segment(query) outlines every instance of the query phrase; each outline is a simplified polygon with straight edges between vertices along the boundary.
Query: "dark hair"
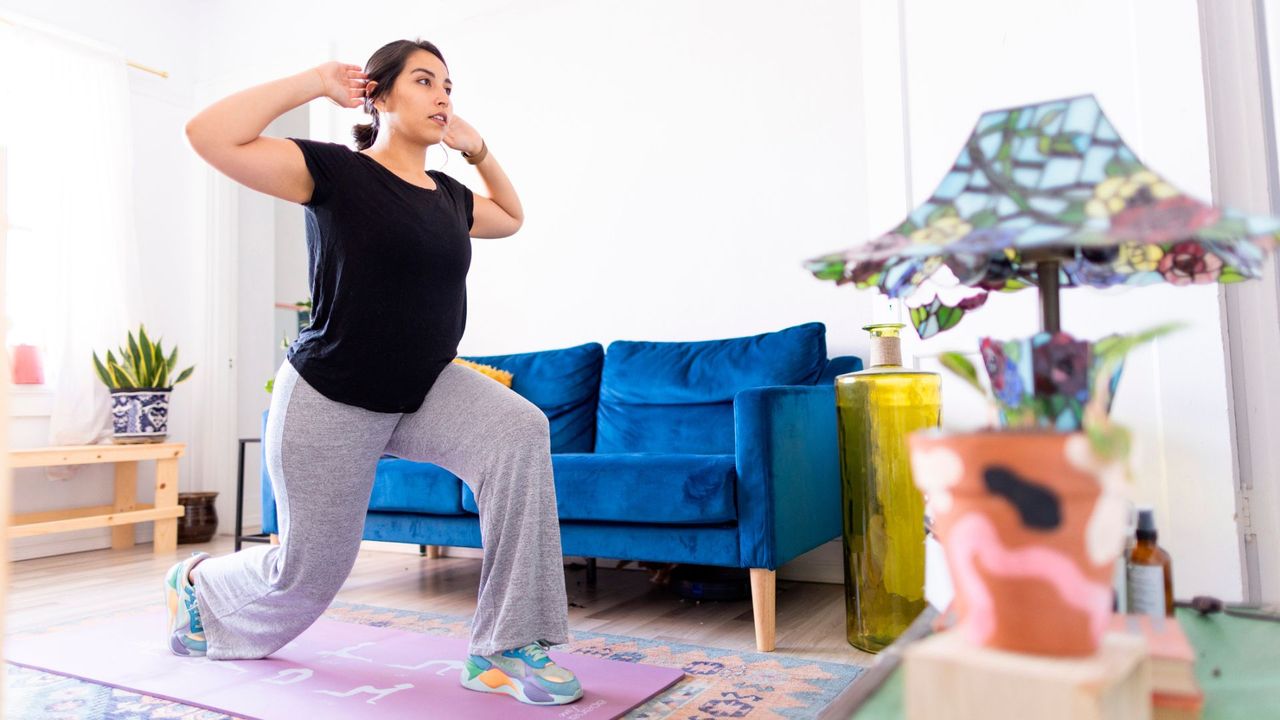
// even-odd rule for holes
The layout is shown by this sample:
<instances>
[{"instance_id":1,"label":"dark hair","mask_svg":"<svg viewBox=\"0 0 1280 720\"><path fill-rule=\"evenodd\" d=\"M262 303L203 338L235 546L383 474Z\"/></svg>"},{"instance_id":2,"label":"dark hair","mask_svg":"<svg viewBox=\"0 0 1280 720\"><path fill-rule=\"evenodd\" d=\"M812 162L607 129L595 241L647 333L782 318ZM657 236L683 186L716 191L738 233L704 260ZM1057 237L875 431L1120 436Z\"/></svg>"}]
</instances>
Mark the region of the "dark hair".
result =
<instances>
[{"instance_id":1,"label":"dark hair","mask_svg":"<svg viewBox=\"0 0 1280 720\"><path fill-rule=\"evenodd\" d=\"M372 123L353 126L352 133L359 151L371 146L376 138L379 127L379 117L373 101L378 97L390 91L409 57L417 50L424 50L434 55L447 65L440 50L432 43L421 39L411 40L399 40L386 44L375 52L366 63L365 70L369 81L377 83L373 95L364 99L364 111L373 115Z\"/></svg>"}]
</instances>

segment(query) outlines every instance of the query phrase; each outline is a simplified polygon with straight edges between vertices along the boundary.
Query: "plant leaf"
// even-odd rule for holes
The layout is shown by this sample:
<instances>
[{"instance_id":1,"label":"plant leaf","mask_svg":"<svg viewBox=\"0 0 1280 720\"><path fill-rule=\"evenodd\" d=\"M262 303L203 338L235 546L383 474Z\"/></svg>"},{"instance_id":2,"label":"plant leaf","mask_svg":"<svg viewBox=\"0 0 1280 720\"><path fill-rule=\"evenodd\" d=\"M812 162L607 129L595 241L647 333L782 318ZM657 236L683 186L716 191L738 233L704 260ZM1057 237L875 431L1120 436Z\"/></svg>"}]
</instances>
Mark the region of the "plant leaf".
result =
<instances>
[{"instance_id":1,"label":"plant leaf","mask_svg":"<svg viewBox=\"0 0 1280 720\"><path fill-rule=\"evenodd\" d=\"M1095 454L1101 458L1110 461L1121 461L1129 455L1131 447L1131 437L1129 431L1123 426L1108 421L1101 424L1089 422L1084 423L1084 429Z\"/></svg>"},{"instance_id":2,"label":"plant leaf","mask_svg":"<svg viewBox=\"0 0 1280 720\"><path fill-rule=\"evenodd\" d=\"M136 369L140 356L140 350L131 330L127 332L129 355L130 359L129 364Z\"/></svg>"},{"instance_id":3,"label":"plant leaf","mask_svg":"<svg viewBox=\"0 0 1280 720\"><path fill-rule=\"evenodd\" d=\"M165 382L167 379L167 368L161 345L158 342L153 348L152 362L153 370L153 382L155 387L166 387Z\"/></svg>"},{"instance_id":4,"label":"plant leaf","mask_svg":"<svg viewBox=\"0 0 1280 720\"><path fill-rule=\"evenodd\" d=\"M979 380L976 368L972 362L961 353L952 351L943 353L939 356L939 360L943 367L959 377L985 397L986 391Z\"/></svg>"},{"instance_id":5,"label":"plant leaf","mask_svg":"<svg viewBox=\"0 0 1280 720\"><path fill-rule=\"evenodd\" d=\"M127 368L112 361L109 361L108 365L119 377L120 384L116 388L125 387L139 387L136 376Z\"/></svg>"},{"instance_id":6,"label":"plant leaf","mask_svg":"<svg viewBox=\"0 0 1280 720\"><path fill-rule=\"evenodd\" d=\"M150 340L146 335L144 327L140 324L139 333L139 343L140 361L139 380L145 383L147 387L154 387L154 349Z\"/></svg>"},{"instance_id":7,"label":"plant leaf","mask_svg":"<svg viewBox=\"0 0 1280 720\"><path fill-rule=\"evenodd\" d=\"M1093 352L1099 362L1094 371L1093 388L1090 398L1082 413L1082 425L1095 453L1105 459L1114 461L1123 459L1129 454L1131 443L1129 431L1122 426L1112 422L1107 413L1112 393L1111 378L1130 352L1139 346L1183 327L1184 323L1167 323L1130 335L1116 335L1103 338L1093 344Z\"/></svg>"},{"instance_id":8,"label":"plant leaf","mask_svg":"<svg viewBox=\"0 0 1280 720\"><path fill-rule=\"evenodd\" d=\"M175 385L187 379L191 375L193 371L195 366L193 365L184 370L177 378L173 383Z\"/></svg>"},{"instance_id":9,"label":"plant leaf","mask_svg":"<svg viewBox=\"0 0 1280 720\"><path fill-rule=\"evenodd\" d=\"M1175 322L1156 326L1132 335L1116 335L1103 338L1094 343L1093 351L1103 364L1109 363L1113 365L1121 361L1132 351L1138 347L1162 336L1185 327L1184 323Z\"/></svg>"},{"instance_id":10,"label":"plant leaf","mask_svg":"<svg viewBox=\"0 0 1280 720\"><path fill-rule=\"evenodd\" d=\"M94 351L93 354L93 359L96 370L100 378L108 388L113 388L110 375L107 369Z\"/></svg>"}]
</instances>

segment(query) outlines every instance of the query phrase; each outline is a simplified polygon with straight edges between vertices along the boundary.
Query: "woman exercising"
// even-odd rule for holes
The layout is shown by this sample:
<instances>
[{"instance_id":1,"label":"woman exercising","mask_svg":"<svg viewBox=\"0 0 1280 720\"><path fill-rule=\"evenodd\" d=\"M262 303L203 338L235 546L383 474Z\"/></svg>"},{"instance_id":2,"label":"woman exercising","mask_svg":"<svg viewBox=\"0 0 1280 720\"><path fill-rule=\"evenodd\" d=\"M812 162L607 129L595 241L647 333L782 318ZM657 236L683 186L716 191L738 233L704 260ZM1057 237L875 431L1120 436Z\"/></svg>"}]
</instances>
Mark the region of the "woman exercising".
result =
<instances>
[{"instance_id":1,"label":"woman exercising","mask_svg":"<svg viewBox=\"0 0 1280 720\"><path fill-rule=\"evenodd\" d=\"M503 238L522 227L523 210L513 186L475 129L453 113L450 74L440 51L430 42L399 40L376 50L364 68L332 62L228 96L200 112L185 127L191 146L209 164L246 187L305 206L313 319L291 346L275 378L263 447L277 504L280 543L214 558L199 552L173 566L164 580L171 624L166 642L174 653L221 660L263 658L297 637L322 614L349 575L357 556L378 460L384 454L440 465L464 480L477 499L484 554L462 685L476 691L505 693L529 704L566 704L582 696L576 675L548 659L545 648L569 641L565 583L546 417L536 406L493 380L453 362L466 322L466 279L471 257L470 238ZM363 107L373 122L353 128L357 151L340 144L261 136L271 120L321 96L345 108ZM491 196L483 198L443 172L424 170L426 149L439 142L459 151L477 169Z\"/></svg>"}]
</instances>

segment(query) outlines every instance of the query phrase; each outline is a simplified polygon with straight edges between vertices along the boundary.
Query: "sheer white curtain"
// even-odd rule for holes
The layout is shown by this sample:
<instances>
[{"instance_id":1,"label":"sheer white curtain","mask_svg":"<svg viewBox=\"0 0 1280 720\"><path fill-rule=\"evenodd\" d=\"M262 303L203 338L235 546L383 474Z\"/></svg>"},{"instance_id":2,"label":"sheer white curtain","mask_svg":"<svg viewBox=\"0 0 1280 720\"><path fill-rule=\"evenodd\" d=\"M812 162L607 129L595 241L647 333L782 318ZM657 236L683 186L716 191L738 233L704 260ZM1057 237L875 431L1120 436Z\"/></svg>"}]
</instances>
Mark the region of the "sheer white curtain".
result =
<instances>
[{"instance_id":1,"label":"sheer white curtain","mask_svg":"<svg viewBox=\"0 0 1280 720\"><path fill-rule=\"evenodd\" d=\"M20 19L16 24L0 24L0 62L18 82L0 99L0 143L10 147L10 254L7 266L8 308L16 335L37 338L45 349L46 381L55 393L48 441L53 445L109 443L111 432L109 392L95 373L91 357L123 344L126 331L137 326L144 293L135 234L129 87L126 60L114 50ZM74 467L50 468L49 477L71 477Z\"/></svg>"}]
</instances>

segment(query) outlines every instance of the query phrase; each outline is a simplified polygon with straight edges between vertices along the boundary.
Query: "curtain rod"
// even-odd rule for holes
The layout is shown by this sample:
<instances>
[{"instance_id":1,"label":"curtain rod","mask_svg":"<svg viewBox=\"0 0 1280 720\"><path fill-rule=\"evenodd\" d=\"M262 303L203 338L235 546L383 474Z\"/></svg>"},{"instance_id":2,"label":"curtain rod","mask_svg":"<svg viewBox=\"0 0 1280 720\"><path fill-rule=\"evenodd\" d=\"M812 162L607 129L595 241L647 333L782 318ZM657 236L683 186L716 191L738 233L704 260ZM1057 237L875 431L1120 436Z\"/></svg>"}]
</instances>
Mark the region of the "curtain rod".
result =
<instances>
[{"instance_id":1,"label":"curtain rod","mask_svg":"<svg viewBox=\"0 0 1280 720\"><path fill-rule=\"evenodd\" d=\"M157 69L126 59L127 66L167 79L170 74L166 71ZM51 34L58 34L52 31L42 28L38 28L14 21L10 19L0 16L0 23L2 23L17 27L25 27L36 30L42 30ZM64 37L61 39L72 39Z\"/></svg>"}]
</instances>

